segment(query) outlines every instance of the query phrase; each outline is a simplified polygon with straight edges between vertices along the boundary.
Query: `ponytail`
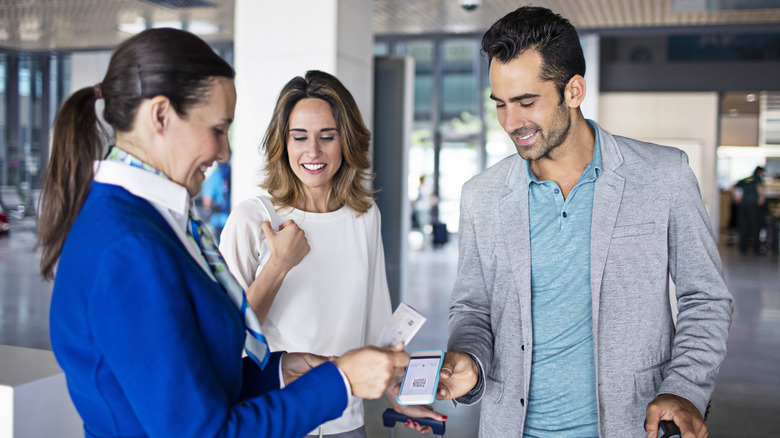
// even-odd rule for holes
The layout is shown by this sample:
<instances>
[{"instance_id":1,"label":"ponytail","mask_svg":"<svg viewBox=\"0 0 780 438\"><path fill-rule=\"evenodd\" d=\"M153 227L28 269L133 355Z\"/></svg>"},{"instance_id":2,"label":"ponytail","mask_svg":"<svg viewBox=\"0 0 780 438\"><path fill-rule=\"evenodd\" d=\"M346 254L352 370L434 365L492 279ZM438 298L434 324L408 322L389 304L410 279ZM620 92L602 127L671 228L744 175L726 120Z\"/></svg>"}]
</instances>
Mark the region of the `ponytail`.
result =
<instances>
[{"instance_id":1,"label":"ponytail","mask_svg":"<svg viewBox=\"0 0 780 438\"><path fill-rule=\"evenodd\" d=\"M235 73L231 66L211 49L207 43L189 32L173 29L158 28L144 31L124 41L113 53L106 74L100 84L78 90L63 105L56 118L50 158L44 179L38 225L39 244L42 249L41 273L45 279L52 280L66 238L90 190L94 176L93 163L101 157L108 136L99 124L95 109L96 99L103 97L105 104L103 119L116 132L131 132L138 107L142 101L160 95L168 97L179 116L186 115L189 108L206 101L214 77L235 78Z\"/></svg>"},{"instance_id":2,"label":"ponytail","mask_svg":"<svg viewBox=\"0 0 780 438\"><path fill-rule=\"evenodd\" d=\"M42 276L48 280L52 280L65 240L89 192L94 175L93 162L102 156L104 135L102 129L99 125L95 109L96 93L94 87L86 87L75 92L63 105L56 118L52 139L51 153L43 184L38 222L38 238L42 253L40 267Z\"/></svg>"}]
</instances>

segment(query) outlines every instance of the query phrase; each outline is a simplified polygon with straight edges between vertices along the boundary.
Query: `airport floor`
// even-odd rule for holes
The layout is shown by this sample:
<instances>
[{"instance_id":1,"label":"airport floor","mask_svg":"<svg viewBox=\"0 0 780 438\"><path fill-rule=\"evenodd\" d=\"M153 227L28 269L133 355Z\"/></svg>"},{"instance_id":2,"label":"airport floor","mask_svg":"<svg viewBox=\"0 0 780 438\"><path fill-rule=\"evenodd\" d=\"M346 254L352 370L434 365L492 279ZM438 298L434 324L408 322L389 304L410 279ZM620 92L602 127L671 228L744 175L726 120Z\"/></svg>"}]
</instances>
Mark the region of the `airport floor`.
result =
<instances>
[{"instance_id":1,"label":"airport floor","mask_svg":"<svg viewBox=\"0 0 780 438\"><path fill-rule=\"evenodd\" d=\"M736 247L723 244L720 249L728 282L736 299L736 307L730 334L728 354L720 370L708 422L711 438L767 438L780 436L780 268L778 255L740 255ZM52 284L42 281L38 273L38 256L34 249L35 237L31 225L18 224L9 236L0 237L0 344L42 349L51 349L48 334L48 313ZM445 348L447 336L447 307L456 270L457 250L456 241L436 249L427 247L409 252L409 289L403 300L427 316L428 320L407 350ZM448 416L446 437L471 438L478 436L479 406L453 406L448 402L436 401L433 408ZM390 403L383 399L366 403L367 432L370 438L388 436L381 423L381 413ZM413 437L419 435L398 425L395 429L395 437Z\"/></svg>"}]
</instances>

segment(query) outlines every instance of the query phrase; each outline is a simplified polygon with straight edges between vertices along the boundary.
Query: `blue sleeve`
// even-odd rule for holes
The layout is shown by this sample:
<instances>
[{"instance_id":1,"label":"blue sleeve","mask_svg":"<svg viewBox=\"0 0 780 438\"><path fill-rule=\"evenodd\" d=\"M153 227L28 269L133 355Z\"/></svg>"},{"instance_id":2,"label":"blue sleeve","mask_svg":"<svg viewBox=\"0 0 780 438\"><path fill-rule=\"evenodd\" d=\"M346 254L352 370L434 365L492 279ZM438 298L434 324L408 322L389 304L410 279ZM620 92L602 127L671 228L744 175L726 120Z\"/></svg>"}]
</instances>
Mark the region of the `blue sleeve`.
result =
<instances>
[{"instance_id":1,"label":"blue sleeve","mask_svg":"<svg viewBox=\"0 0 780 438\"><path fill-rule=\"evenodd\" d=\"M243 357L242 382L242 387L237 402L241 403L253 397L259 396L272 390L279 389L280 385L278 378L278 373L272 373L270 371L279 369L281 358L283 352L273 352L265 368L270 372L263 373L259 366L255 361L248 357Z\"/></svg>"},{"instance_id":2,"label":"blue sleeve","mask_svg":"<svg viewBox=\"0 0 780 438\"><path fill-rule=\"evenodd\" d=\"M234 340L243 338L221 335L237 325L229 308L217 306L223 298L209 290L197 290L197 273L192 272L194 264L181 257L189 257L177 241L160 242L159 236L125 235L111 244L98 261L84 261L97 264L95 282L90 286L87 315L94 343L101 353L101 370L94 379L113 383L103 386L121 388L117 394L102 394L106 398L114 397L116 405L126 404L150 437L300 437L323 422L338 417L348 405L343 381L336 366L329 362L312 370L282 390L278 390L278 366L269 365L263 370L244 366ZM241 393L253 396L238 404L238 385L245 387ZM122 418L116 418L117 430L121 429ZM238 384L242 373L250 379Z\"/></svg>"}]
</instances>

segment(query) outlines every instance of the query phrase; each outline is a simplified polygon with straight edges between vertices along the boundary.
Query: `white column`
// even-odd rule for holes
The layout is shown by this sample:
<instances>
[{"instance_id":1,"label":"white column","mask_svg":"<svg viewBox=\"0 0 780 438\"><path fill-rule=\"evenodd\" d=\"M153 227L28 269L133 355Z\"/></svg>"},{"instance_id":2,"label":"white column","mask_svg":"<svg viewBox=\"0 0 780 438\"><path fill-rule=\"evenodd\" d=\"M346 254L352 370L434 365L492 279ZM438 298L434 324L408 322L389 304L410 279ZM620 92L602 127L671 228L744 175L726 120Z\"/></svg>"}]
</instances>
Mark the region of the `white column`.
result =
<instances>
[{"instance_id":1,"label":"white column","mask_svg":"<svg viewBox=\"0 0 780 438\"><path fill-rule=\"evenodd\" d=\"M105 75L109 64L112 52L110 51L91 51L89 52L74 52L71 56L71 92L74 92L82 88L95 85L96 83L101 82Z\"/></svg>"},{"instance_id":2,"label":"white column","mask_svg":"<svg viewBox=\"0 0 780 438\"><path fill-rule=\"evenodd\" d=\"M286 82L296 76L303 76L307 70L317 69L336 75L353 94L367 125L371 123L373 98L373 31L372 24L373 0L293 0L277 1L235 0L234 61L238 99L232 137L232 201L233 205L257 193L263 164L259 148L280 91Z\"/></svg>"}]
</instances>

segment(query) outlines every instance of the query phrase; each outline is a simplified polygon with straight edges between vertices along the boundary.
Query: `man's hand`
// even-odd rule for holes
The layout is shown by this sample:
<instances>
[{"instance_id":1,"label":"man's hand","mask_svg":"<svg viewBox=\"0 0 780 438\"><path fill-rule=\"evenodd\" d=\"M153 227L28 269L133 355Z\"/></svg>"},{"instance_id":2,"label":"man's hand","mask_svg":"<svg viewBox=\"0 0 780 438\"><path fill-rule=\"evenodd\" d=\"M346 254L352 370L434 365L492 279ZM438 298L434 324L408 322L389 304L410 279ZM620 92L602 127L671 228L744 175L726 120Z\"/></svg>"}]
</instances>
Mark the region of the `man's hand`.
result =
<instances>
[{"instance_id":1,"label":"man's hand","mask_svg":"<svg viewBox=\"0 0 780 438\"><path fill-rule=\"evenodd\" d=\"M673 421L678 427L684 437L699 438L704 438L708 437L708 431L703 419L697 408L687 399L671 394L661 394L652 401L647 407L646 416L645 429L647 433L647 438L658 438L659 421Z\"/></svg>"},{"instance_id":2,"label":"man's hand","mask_svg":"<svg viewBox=\"0 0 780 438\"><path fill-rule=\"evenodd\" d=\"M328 360L326 357L308 353L285 353L282 358L282 373L285 385L288 385L311 369L319 365Z\"/></svg>"},{"instance_id":3,"label":"man's hand","mask_svg":"<svg viewBox=\"0 0 780 438\"><path fill-rule=\"evenodd\" d=\"M477 364L469 354L455 351L446 353L440 374L439 386L437 394L437 399L454 399L463 396L473 389L477 383L479 373Z\"/></svg>"}]
</instances>

